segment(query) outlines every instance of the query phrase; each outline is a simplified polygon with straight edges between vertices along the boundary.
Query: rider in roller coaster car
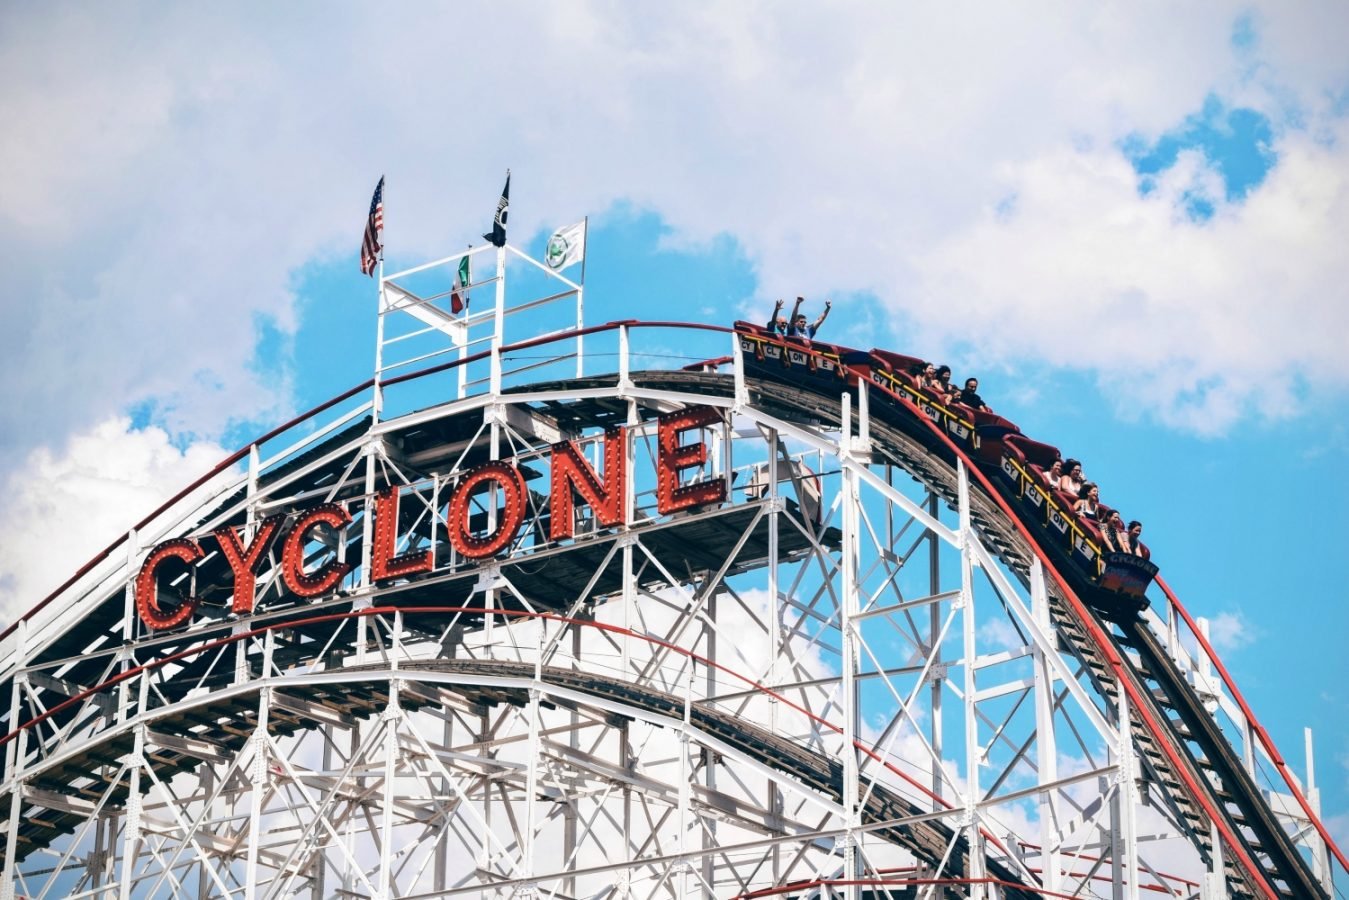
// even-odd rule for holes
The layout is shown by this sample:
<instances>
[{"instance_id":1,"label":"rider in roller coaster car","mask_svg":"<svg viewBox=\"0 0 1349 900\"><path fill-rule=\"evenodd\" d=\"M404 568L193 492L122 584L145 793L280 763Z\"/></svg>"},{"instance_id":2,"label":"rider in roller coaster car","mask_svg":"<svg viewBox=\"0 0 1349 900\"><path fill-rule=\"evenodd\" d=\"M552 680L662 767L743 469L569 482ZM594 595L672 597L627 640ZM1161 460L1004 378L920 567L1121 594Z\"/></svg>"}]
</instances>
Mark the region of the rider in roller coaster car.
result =
<instances>
[{"instance_id":1,"label":"rider in roller coaster car","mask_svg":"<svg viewBox=\"0 0 1349 900\"><path fill-rule=\"evenodd\" d=\"M985 411L991 413L992 411L984 402L977 391L979 383L977 378L971 377L966 379L964 388L959 393L958 400L964 405L972 409Z\"/></svg>"},{"instance_id":2,"label":"rider in roller coaster car","mask_svg":"<svg viewBox=\"0 0 1349 900\"><path fill-rule=\"evenodd\" d=\"M1101 528L1102 538L1109 551L1130 554L1136 553L1132 545L1129 532L1126 528L1118 511L1112 510L1106 518Z\"/></svg>"},{"instance_id":3,"label":"rider in roller coaster car","mask_svg":"<svg viewBox=\"0 0 1349 900\"><path fill-rule=\"evenodd\" d=\"M1083 484L1079 492L1079 498L1073 509L1076 513L1086 519L1097 521L1100 507L1099 500L1099 487L1094 483L1088 482Z\"/></svg>"},{"instance_id":4,"label":"rider in roller coaster car","mask_svg":"<svg viewBox=\"0 0 1349 900\"><path fill-rule=\"evenodd\" d=\"M798 310L804 301L803 297L798 296L792 312L790 327L788 331L788 336L808 341L814 338L828 315L831 308L831 301L826 299L824 309L816 321L812 324L808 324L806 316Z\"/></svg>"},{"instance_id":5,"label":"rider in roller coaster car","mask_svg":"<svg viewBox=\"0 0 1349 900\"><path fill-rule=\"evenodd\" d=\"M1062 465L1063 474L1059 484L1058 489L1074 498L1078 498L1085 482L1080 462L1075 459L1069 458Z\"/></svg>"},{"instance_id":6,"label":"rider in roller coaster car","mask_svg":"<svg viewBox=\"0 0 1349 900\"><path fill-rule=\"evenodd\" d=\"M1042 474L1047 486L1052 489L1057 490L1062 479L1063 475L1063 461L1060 459L1055 459L1048 469L1044 470Z\"/></svg>"},{"instance_id":7,"label":"rider in roller coaster car","mask_svg":"<svg viewBox=\"0 0 1349 900\"><path fill-rule=\"evenodd\" d=\"M1128 523L1128 533L1132 547L1132 552L1146 560L1150 558L1150 551L1141 541L1141 533L1143 526L1141 522L1137 520L1133 520Z\"/></svg>"},{"instance_id":8,"label":"rider in roller coaster car","mask_svg":"<svg viewBox=\"0 0 1349 900\"><path fill-rule=\"evenodd\" d=\"M948 365L942 365L935 370L935 381L932 389L938 393L943 405L949 405L958 397L959 393L950 382L952 371Z\"/></svg>"}]
</instances>

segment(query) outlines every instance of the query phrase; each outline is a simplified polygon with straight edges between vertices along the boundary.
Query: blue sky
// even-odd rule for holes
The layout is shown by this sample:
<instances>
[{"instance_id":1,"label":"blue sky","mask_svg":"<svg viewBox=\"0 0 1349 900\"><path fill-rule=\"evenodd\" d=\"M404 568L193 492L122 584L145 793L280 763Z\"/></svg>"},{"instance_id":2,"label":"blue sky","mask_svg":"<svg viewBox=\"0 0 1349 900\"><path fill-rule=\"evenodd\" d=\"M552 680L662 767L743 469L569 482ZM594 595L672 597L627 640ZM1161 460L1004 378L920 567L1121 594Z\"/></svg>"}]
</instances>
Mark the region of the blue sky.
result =
<instances>
[{"instance_id":1,"label":"blue sky","mask_svg":"<svg viewBox=\"0 0 1349 900\"><path fill-rule=\"evenodd\" d=\"M384 172L390 254L409 263L453 251L488 227L505 166L513 167L511 240L538 249L550 227L591 216L587 318L761 319L778 296L834 297L829 334L847 344L891 347L980 375L985 398L1029 432L1084 460L1107 500L1145 522L1155 561L1192 612L1219 621L1225 660L1284 752L1301 766L1302 726L1314 723L1325 813L1349 836L1349 612L1342 571L1349 407L1349 268L1342 241L1349 225L1349 69L1341 46L1349 15L1342 3L1073 11L885 12L860 3L821 13L772 4L659 10L592 4L506 13L489 4L419 11L416 24L348 8L170 10L132 4L116 14L70 4L0 10L1 102L0 252L7 263L0 359L14 398L1 412L0 595L6 618L29 604L154 503L252 435L370 375L374 292L355 264L369 191Z\"/></svg>"}]
</instances>

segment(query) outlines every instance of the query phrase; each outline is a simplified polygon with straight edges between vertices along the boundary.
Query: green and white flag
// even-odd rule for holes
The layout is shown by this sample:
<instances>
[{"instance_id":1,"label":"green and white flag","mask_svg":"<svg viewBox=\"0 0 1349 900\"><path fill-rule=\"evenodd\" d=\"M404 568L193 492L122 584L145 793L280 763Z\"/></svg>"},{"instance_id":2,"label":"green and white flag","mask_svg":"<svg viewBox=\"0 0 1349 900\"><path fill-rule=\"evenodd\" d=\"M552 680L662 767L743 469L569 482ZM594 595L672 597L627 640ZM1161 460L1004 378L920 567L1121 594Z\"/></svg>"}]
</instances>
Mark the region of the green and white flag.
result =
<instances>
[{"instance_id":1,"label":"green and white flag","mask_svg":"<svg viewBox=\"0 0 1349 900\"><path fill-rule=\"evenodd\" d=\"M559 271L575 263L582 261L585 252L586 222L584 221L560 228L553 233L547 244L543 260L551 270Z\"/></svg>"},{"instance_id":2,"label":"green and white flag","mask_svg":"<svg viewBox=\"0 0 1349 900\"><path fill-rule=\"evenodd\" d=\"M457 270L451 295L451 309L453 313L457 314L467 309L469 300L468 286L471 282L470 265L470 257L466 255L461 259Z\"/></svg>"}]
</instances>

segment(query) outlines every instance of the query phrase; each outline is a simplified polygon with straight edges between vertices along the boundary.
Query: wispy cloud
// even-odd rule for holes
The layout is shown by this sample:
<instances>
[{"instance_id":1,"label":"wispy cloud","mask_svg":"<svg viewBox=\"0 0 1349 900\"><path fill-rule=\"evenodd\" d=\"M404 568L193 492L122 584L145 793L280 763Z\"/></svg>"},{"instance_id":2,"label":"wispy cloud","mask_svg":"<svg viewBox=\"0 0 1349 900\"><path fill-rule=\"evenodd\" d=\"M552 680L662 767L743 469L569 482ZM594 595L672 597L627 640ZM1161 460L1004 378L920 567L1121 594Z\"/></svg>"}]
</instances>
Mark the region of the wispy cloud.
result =
<instances>
[{"instance_id":1,"label":"wispy cloud","mask_svg":"<svg viewBox=\"0 0 1349 900\"><path fill-rule=\"evenodd\" d=\"M1252 644L1259 637L1259 631L1241 611L1230 612L1224 611L1211 618L1209 626L1209 640L1217 652L1234 652Z\"/></svg>"}]
</instances>

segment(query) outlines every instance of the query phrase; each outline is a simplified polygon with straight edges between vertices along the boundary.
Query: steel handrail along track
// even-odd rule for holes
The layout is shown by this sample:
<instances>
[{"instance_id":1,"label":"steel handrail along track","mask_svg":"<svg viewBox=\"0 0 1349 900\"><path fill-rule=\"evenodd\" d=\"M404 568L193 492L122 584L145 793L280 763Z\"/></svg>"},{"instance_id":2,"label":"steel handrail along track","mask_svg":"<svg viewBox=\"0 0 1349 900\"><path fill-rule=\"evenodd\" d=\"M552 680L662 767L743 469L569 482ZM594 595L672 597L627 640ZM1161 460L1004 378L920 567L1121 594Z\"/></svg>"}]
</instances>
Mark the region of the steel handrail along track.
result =
<instances>
[{"instance_id":1,"label":"steel handrail along track","mask_svg":"<svg viewBox=\"0 0 1349 900\"><path fill-rule=\"evenodd\" d=\"M1176 716L1168 716L1178 737L1185 738L1180 729L1185 729L1191 739L1211 755L1200 764L1201 771L1215 772L1221 783L1213 785L1214 794L1228 820L1245 842L1248 850L1261 862L1268 858L1266 871L1282 879L1290 888L1284 894L1291 897L1324 896L1324 891L1306 866L1288 864L1302 859L1287 833L1279 824L1269 804L1242 802L1260 795L1258 786L1221 734L1219 726L1190 687L1152 631L1141 621L1119 623L1122 634L1118 640L1140 652L1140 665L1135 668L1145 680L1155 683L1167 699Z\"/></svg>"},{"instance_id":2,"label":"steel handrail along track","mask_svg":"<svg viewBox=\"0 0 1349 900\"><path fill-rule=\"evenodd\" d=\"M1261 744L1274 762L1290 791L1342 866L1349 870L1349 862L1333 841L1286 766L1269 736L1247 709L1234 684L1202 635L1195 631L1196 638L1218 667L1224 681L1234 693ZM369 379L281 425L229 457L167 501L136 526L138 530L188 493L245 456L251 447L258 445L346 399L375 385L376 379ZM530 339L501 347L503 354L560 340L618 329L676 327L730 333L735 329L702 323L686 323L670 321L646 322L638 320L620 320L563 333ZM25 621L48 604L107 556L127 538L123 535L81 567L74 575L21 617ZM432 366L383 380L385 386L411 381L458 367L489 356L491 351L484 351L462 359ZM1159 577L1158 583L1192 628L1193 622ZM17 620L0 634L1 641L17 628ZM841 365L842 359L836 354L829 358ZM725 357L715 361L718 365L733 359Z\"/></svg>"},{"instance_id":3,"label":"steel handrail along track","mask_svg":"<svg viewBox=\"0 0 1349 900\"><path fill-rule=\"evenodd\" d=\"M1291 884L1300 879L1315 891L1305 896L1324 896L1302 860L1275 822L1276 835L1265 833L1266 843L1247 841L1236 826L1252 822L1272 821L1272 815L1253 784L1231 775L1223 784L1233 783L1237 790L1222 797L1214 787L1207 798L1241 837L1249 850L1275 860L1274 869ZM884 452L954 504L955 489L950 461L943 456L965 456L960 449L912 442L910 434L883 426L880 417L873 415L872 435ZM1158 735L1134 712L1130 729L1155 780L1162 785L1180 814L1193 827L1203 823L1199 811L1165 754L1157 752L1154 739L1161 738L1187 758L1193 767L1188 781L1207 785L1184 738L1172 724L1167 734ZM996 550L1000 558L1023 580L1028 576L1030 557L1038 554L1050 569L1058 572L1055 563L1026 540L1005 519L1006 513L978 491L971 493L975 525ZM1084 667L1102 695L1114 700L1118 689L1106 660L1059 594L1051 589L1052 611L1060 634ZM839 423L837 396L827 397L818 391L752 379L752 389L798 416L804 409L823 421ZM1149 654L1149 664L1165 677L1159 687L1166 692L1170 709L1202 707L1166 654ZM702 382L703 391L725 393L729 377L688 373L641 373L640 382ZM1254 896L1260 886L1237 877L1229 860L1228 885L1244 896ZM1136 693L1151 700L1152 693L1131 665L1127 667ZM1213 852L1204 828L1194 828L1192 836L1205 852ZM1218 744L1212 744L1213 734L1192 735L1190 739L1210 741L1211 759L1222 759ZM1150 711L1155 720L1173 723L1156 705ZM1240 822L1227 808L1229 804L1239 807ZM965 462L974 473L978 466L966 457ZM1098 619L1092 624L1109 634ZM1286 896L1299 896L1287 890L1279 891ZM1274 873L1262 867L1272 882Z\"/></svg>"},{"instance_id":4,"label":"steel handrail along track","mask_svg":"<svg viewBox=\"0 0 1349 900\"><path fill-rule=\"evenodd\" d=\"M1231 679L1212 652L1203 636L1196 632L1197 641L1214 660L1225 682L1237 697L1258 739L1275 764L1290 791L1340 864L1349 870L1349 862L1333 841L1284 763L1268 734L1250 714ZM580 335L597 333L618 329L676 327L731 333L733 329L715 325L672 322L645 322L637 320L620 320L560 334L530 339L500 348L503 354ZM347 398L374 385L376 379L370 379L304 413L270 432L249 446L255 446ZM384 380L384 385L393 385L450 370L490 355L488 350L463 359L432 366ZM21 618L27 619L54 599L125 540L124 535L93 558L64 584L56 589ZM175 496L137 525L137 530L187 493L243 457L249 450L244 447ZM1159 578L1159 584L1187 621L1190 617ZM825 352L820 355L833 361L841 375L844 370L841 356ZM0 636L0 640L9 635L18 626L15 621ZM732 359L728 357L715 361L719 364Z\"/></svg>"}]
</instances>

